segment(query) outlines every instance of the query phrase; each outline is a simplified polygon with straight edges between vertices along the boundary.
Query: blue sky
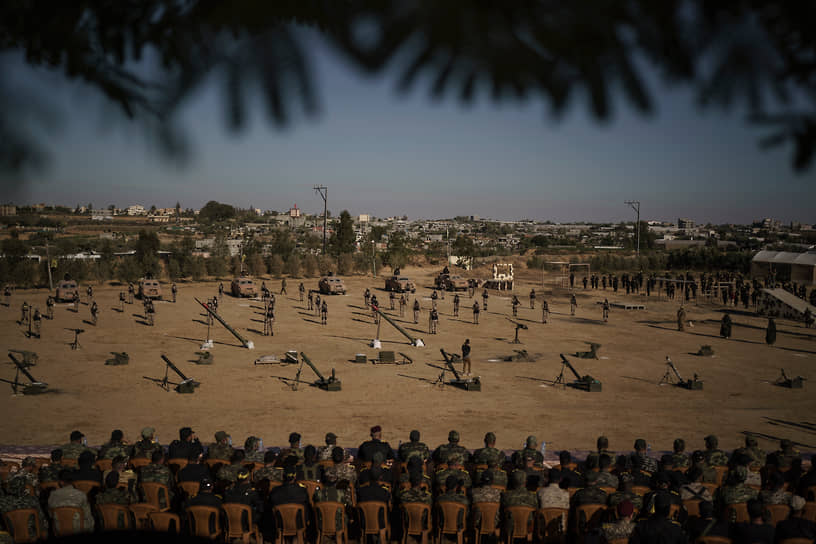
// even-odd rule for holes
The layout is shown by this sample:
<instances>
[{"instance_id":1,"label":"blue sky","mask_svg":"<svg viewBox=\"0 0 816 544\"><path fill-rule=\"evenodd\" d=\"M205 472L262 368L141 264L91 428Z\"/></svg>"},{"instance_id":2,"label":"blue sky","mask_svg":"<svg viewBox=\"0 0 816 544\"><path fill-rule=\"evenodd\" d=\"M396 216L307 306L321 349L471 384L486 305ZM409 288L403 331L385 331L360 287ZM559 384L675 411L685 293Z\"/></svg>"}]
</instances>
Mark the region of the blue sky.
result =
<instances>
[{"instance_id":1,"label":"blue sky","mask_svg":"<svg viewBox=\"0 0 816 544\"><path fill-rule=\"evenodd\" d=\"M62 113L61 127L42 136L52 154L50 167L5 195L15 203L112 204L199 207L211 199L243 207L284 210L295 204L311 214L322 210L322 201L312 188L318 183L329 187L329 209L336 214L343 210L380 216L407 215L411 218L435 218L468 215L506 219L621 221L635 218L624 200L640 200L642 219L674 220L685 216L704 223L745 223L765 217L816 223L816 170L797 175L791 170L789 149L759 150L758 140L762 133L745 125L738 113L698 112L689 89L669 89L651 80L657 111L647 118L634 112L617 92L613 120L602 124L590 118L580 97L560 120L551 119L548 105L539 101L491 103L483 92L472 107L461 106L454 98L432 101L422 80L408 95L396 94L394 72L375 78L362 75L325 47L319 47L313 56L321 113L311 118L300 115L284 130L269 124L260 97L253 98L247 129L237 134L226 129L220 86L215 80L190 100L179 114L195 151L183 167L167 161L148 143L142 131L118 116L117 110L103 107L78 84L60 85L53 75L19 66L14 78L31 91L49 98Z\"/></svg>"}]
</instances>

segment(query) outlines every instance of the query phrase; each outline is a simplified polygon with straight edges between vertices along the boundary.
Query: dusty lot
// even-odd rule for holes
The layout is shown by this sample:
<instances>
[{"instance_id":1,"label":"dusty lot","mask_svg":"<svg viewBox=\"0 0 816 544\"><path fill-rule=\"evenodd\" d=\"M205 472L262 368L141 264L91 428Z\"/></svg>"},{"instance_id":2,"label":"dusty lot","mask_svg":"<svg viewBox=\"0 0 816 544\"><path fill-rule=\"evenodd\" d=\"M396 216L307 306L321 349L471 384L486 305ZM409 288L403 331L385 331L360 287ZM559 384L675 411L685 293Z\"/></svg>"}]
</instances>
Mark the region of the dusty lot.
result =
<instances>
[{"instance_id":1,"label":"dusty lot","mask_svg":"<svg viewBox=\"0 0 816 544\"><path fill-rule=\"evenodd\" d=\"M607 434L614 450L629 450L637 437L646 437L653 450L670 450L673 438L684 437L691 449L702 448L704 435L716 433L724 449L741 445L745 432L757 433L762 447L773 450L779 438L792 438L804 450L816 449L813 381L796 391L771 385L783 367L791 375L814 376L816 331L780 321L777 346L764 345L764 318L736 314L733 340L719 339L720 306L691 305L686 312L695 325L684 333L675 330L676 303L617 293L579 289L577 316L569 316L568 295L523 282L515 288L522 302L518 319L530 328L519 332L523 345L514 345L509 293L492 292L480 325L472 325L471 299L464 294L459 318L452 317L452 294L439 301L440 334L427 334L432 277L427 268L402 271L418 281L417 295L423 308L418 326L413 324L410 310L400 319L398 310L387 311L427 345L417 349L384 321L380 335L384 349L404 352L415 359L411 366L353 364L354 354L365 353L372 360L377 352L367 346L377 331L362 301L366 286L388 307L383 278L355 277L346 280L349 295L329 297L327 327L298 300L297 280L288 280L288 296L277 296L275 336L264 338L260 301L223 297L219 313L256 345L254 350L246 349L218 323L212 329L214 366L198 366L192 362L207 333L205 314L193 299L215 296L218 283L180 284L178 303L156 302L156 326L145 326L139 301L118 312L119 286L94 287L101 311L99 325L91 325L82 285L83 302L77 314L58 303L53 321L43 320L43 339L28 338L18 320L23 299L44 310L47 291L17 291L9 307L0 307L0 346L38 351L41 362L31 369L36 378L49 383L55 392L37 396L14 396L5 383L0 390L0 452L11 453L14 445L48 447L66 442L72 429L82 429L91 445L104 443L112 429L121 428L132 442L143 426L155 426L160 443L168 444L183 426L192 426L206 443L223 428L240 444L250 433L263 437L266 445L283 445L290 431L301 431L304 443L323 443L324 432L335 431L341 445L354 447L367 438L370 425L382 424L385 438L395 446L416 427L431 446L444 442L450 429L459 429L465 447L479 447L485 431L496 431L499 448L518 448L529 433L546 441L548 450L592 448L597 435ZM289 387L298 369L293 365L254 365L258 356L283 354L291 349L305 352L325 375L334 369L343 386L341 392L327 392L302 383L296 392ZM458 353L465 338L472 339L474 372L484 381L481 393L433 385L443 364L439 348ZM580 374L590 374L603 383L603 392L593 393L551 386L561 368L559 355L586 349L589 341L602 344L599 360L571 358ZM159 355L166 354L182 371L203 384L190 396L165 391L147 377L162 378L166 368ZM703 392L658 385L668 354L685 378L697 372L705 383ZM646 310L612 309L609 323L603 323L599 304L605 294L611 302L643 302ZM516 348L540 355L535 363L495 361ZM112 351L127 351L132 359L128 366L104 366ZM68 328L85 328L79 351L69 349L73 334ZM540 300L547 298L551 311L549 324L541 324ZM692 355L703 344L711 344L716 354L712 358ZM539 294L536 310L529 309L528 294L533 286ZM13 366L1 365L0 378L13 378ZM317 378L305 367L300 379L310 382ZM266 280L274 292L280 289L279 280ZM317 279L309 279L306 288L317 288Z\"/></svg>"}]
</instances>

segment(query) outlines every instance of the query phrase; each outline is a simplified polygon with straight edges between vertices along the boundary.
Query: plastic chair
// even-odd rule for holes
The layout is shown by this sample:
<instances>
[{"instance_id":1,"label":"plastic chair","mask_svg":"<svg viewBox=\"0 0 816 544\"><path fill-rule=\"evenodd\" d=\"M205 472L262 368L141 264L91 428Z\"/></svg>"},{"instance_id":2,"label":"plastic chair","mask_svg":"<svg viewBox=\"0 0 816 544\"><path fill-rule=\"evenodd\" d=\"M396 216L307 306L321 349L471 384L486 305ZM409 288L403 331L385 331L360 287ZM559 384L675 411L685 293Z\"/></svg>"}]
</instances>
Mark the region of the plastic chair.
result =
<instances>
[{"instance_id":1,"label":"plastic chair","mask_svg":"<svg viewBox=\"0 0 816 544\"><path fill-rule=\"evenodd\" d=\"M724 520L728 522L735 522L739 523L744 522L749 522L750 520L747 509L747 503L734 503L726 506L724 512Z\"/></svg>"},{"instance_id":2,"label":"plastic chair","mask_svg":"<svg viewBox=\"0 0 816 544\"><path fill-rule=\"evenodd\" d=\"M578 535L585 535L592 529L600 527L602 517L606 509L606 505L600 504L585 504L575 507L575 513L576 520L575 527Z\"/></svg>"},{"instance_id":3,"label":"plastic chair","mask_svg":"<svg viewBox=\"0 0 816 544\"><path fill-rule=\"evenodd\" d=\"M98 514L102 530L106 531L127 530L132 530L135 524L131 510L127 506L120 504L104 504L95 506Z\"/></svg>"},{"instance_id":4,"label":"plastic chair","mask_svg":"<svg viewBox=\"0 0 816 544\"><path fill-rule=\"evenodd\" d=\"M339 502L327 501L319 501L315 503L315 508L317 536L317 542L322 543L324 538L332 538L338 544L345 544L348 540L347 532L348 530L348 522L345 505ZM338 522L338 513L340 519Z\"/></svg>"},{"instance_id":5,"label":"plastic chair","mask_svg":"<svg viewBox=\"0 0 816 544\"><path fill-rule=\"evenodd\" d=\"M806 504L803 510L802 517L811 521L816 522L816 502L812 502Z\"/></svg>"},{"instance_id":6,"label":"plastic chair","mask_svg":"<svg viewBox=\"0 0 816 544\"><path fill-rule=\"evenodd\" d=\"M709 491L712 495L713 496L715 492L718 488L719 486L715 483L702 482L701 485Z\"/></svg>"},{"instance_id":7,"label":"plastic chair","mask_svg":"<svg viewBox=\"0 0 816 544\"><path fill-rule=\"evenodd\" d=\"M564 508L547 507L549 508L542 508L538 510L538 540L544 542L564 542L566 539L566 527L569 510Z\"/></svg>"},{"instance_id":8,"label":"plastic chair","mask_svg":"<svg viewBox=\"0 0 816 544\"><path fill-rule=\"evenodd\" d=\"M98 459L95 463L96 468L101 471L104 472L112 469L112 459Z\"/></svg>"},{"instance_id":9,"label":"plastic chair","mask_svg":"<svg viewBox=\"0 0 816 544\"><path fill-rule=\"evenodd\" d=\"M682 501L683 505L687 512L689 516L699 516L699 506L702 501L698 499L688 499Z\"/></svg>"},{"instance_id":10,"label":"plastic chair","mask_svg":"<svg viewBox=\"0 0 816 544\"><path fill-rule=\"evenodd\" d=\"M628 538L623 538L619 539L605 540L606 544L628 544L629 540Z\"/></svg>"},{"instance_id":11,"label":"plastic chair","mask_svg":"<svg viewBox=\"0 0 816 544\"><path fill-rule=\"evenodd\" d=\"M65 506L50 509L50 514L53 522L52 526L55 536L60 537L85 532L85 516L82 508ZM79 529L74 530L74 520L78 520L78 525Z\"/></svg>"},{"instance_id":12,"label":"plastic chair","mask_svg":"<svg viewBox=\"0 0 816 544\"><path fill-rule=\"evenodd\" d=\"M128 507L134 517L135 528L141 530L148 529L148 518L150 513L158 511L158 510L154 505L147 503L133 503Z\"/></svg>"},{"instance_id":13,"label":"plastic chair","mask_svg":"<svg viewBox=\"0 0 816 544\"><path fill-rule=\"evenodd\" d=\"M225 515L225 535L227 542L232 542L233 539L241 539L244 544L249 544L251 536L254 536L256 544L261 544L262 542L259 529L253 517L252 508L248 505L237 503L226 503L222 505Z\"/></svg>"},{"instance_id":14,"label":"plastic chair","mask_svg":"<svg viewBox=\"0 0 816 544\"><path fill-rule=\"evenodd\" d=\"M144 482L139 485L145 502L151 504L161 511L167 511L170 507L170 495L168 486L164 484L156 482ZM164 507L161 506L162 498L164 499Z\"/></svg>"},{"instance_id":15,"label":"plastic chair","mask_svg":"<svg viewBox=\"0 0 816 544\"><path fill-rule=\"evenodd\" d=\"M150 464L151 460L147 458L138 457L136 458L131 458L129 463L133 470L138 471L143 467Z\"/></svg>"},{"instance_id":16,"label":"plastic chair","mask_svg":"<svg viewBox=\"0 0 816 544\"><path fill-rule=\"evenodd\" d=\"M790 538L779 541L779 544L812 544L813 540L806 538Z\"/></svg>"},{"instance_id":17,"label":"plastic chair","mask_svg":"<svg viewBox=\"0 0 816 544\"><path fill-rule=\"evenodd\" d=\"M185 495L189 498L195 497L198 493L201 485L199 481L183 481L178 483L178 487L183 491Z\"/></svg>"},{"instance_id":18,"label":"plastic chair","mask_svg":"<svg viewBox=\"0 0 816 544\"><path fill-rule=\"evenodd\" d=\"M286 537L293 537L293 544L304 544L306 524L306 513L305 506L301 504L284 504L273 507L273 512L275 519L275 544L284 544Z\"/></svg>"},{"instance_id":19,"label":"plastic chair","mask_svg":"<svg viewBox=\"0 0 816 544\"><path fill-rule=\"evenodd\" d=\"M3 514L2 518L6 527L11 535L14 543L22 543L35 542L47 538L47 534L43 534L41 530L41 521L38 511L34 508L24 508L9 511ZM34 534L30 533L28 528L29 520L33 517Z\"/></svg>"},{"instance_id":20,"label":"plastic chair","mask_svg":"<svg viewBox=\"0 0 816 544\"><path fill-rule=\"evenodd\" d=\"M100 483L92 480L77 480L72 482L71 482L74 487L87 495L90 495L92 491L101 488Z\"/></svg>"},{"instance_id":21,"label":"plastic chair","mask_svg":"<svg viewBox=\"0 0 816 544\"><path fill-rule=\"evenodd\" d=\"M647 486L633 486L632 488L632 492L642 497L644 496L652 490Z\"/></svg>"},{"instance_id":22,"label":"plastic chair","mask_svg":"<svg viewBox=\"0 0 816 544\"><path fill-rule=\"evenodd\" d=\"M435 508L437 517L437 525L436 538L437 542L442 542L444 535L455 535L457 544L463 544L464 540L464 534L467 524L467 505L462 503L451 501L442 501L437 503Z\"/></svg>"},{"instance_id":23,"label":"plastic chair","mask_svg":"<svg viewBox=\"0 0 816 544\"><path fill-rule=\"evenodd\" d=\"M176 477L178 473L182 468L186 467L188 463L188 459L182 458L173 458L167 460L166 464L171 471L174 477Z\"/></svg>"},{"instance_id":24,"label":"plastic chair","mask_svg":"<svg viewBox=\"0 0 816 544\"><path fill-rule=\"evenodd\" d=\"M695 544L732 544L732 540L730 538L717 536L707 536L703 537L700 537L695 540Z\"/></svg>"},{"instance_id":25,"label":"plastic chair","mask_svg":"<svg viewBox=\"0 0 816 544\"><path fill-rule=\"evenodd\" d=\"M716 471L717 475L717 481L716 483L718 487L721 486L724 479L728 471L729 470L727 466L713 466L712 468Z\"/></svg>"},{"instance_id":26,"label":"plastic chair","mask_svg":"<svg viewBox=\"0 0 816 544\"><path fill-rule=\"evenodd\" d=\"M189 506L186 510L191 536L206 538L212 540L219 538L222 532L221 527L221 511L216 507L201 505L196 506Z\"/></svg>"},{"instance_id":27,"label":"plastic chair","mask_svg":"<svg viewBox=\"0 0 816 544\"><path fill-rule=\"evenodd\" d=\"M775 526L781 521L787 519L791 511L790 505L785 504L773 504L765 506L765 510L770 513L770 524Z\"/></svg>"},{"instance_id":28,"label":"plastic chair","mask_svg":"<svg viewBox=\"0 0 816 544\"><path fill-rule=\"evenodd\" d=\"M370 535L378 536L381 542L388 542L390 538L389 513L388 506L385 502L375 501L358 502L357 511L359 515L363 539L365 539Z\"/></svg>"},{"instance_id":29,"label":"plastic chair","mask_svg":"<svg viewBox=\"0 0 816 544\"><path fill-rule=\"evenodd\" d=\"M177 534L181 531L181 520L178 514L170 512L153 511L148 514L148 530Z\"/></svg>"},{"instance_id":30,"label":"plastic chair","mask_svg":"<svg viewBox=\"0 0 816 544\"><path fill-rule=\"evenodd\" d=\"M500 527L496 524L496 519L500 506L500 502L478 502L473 504L472 509L472 515L474 519L474 528L475 544L480 544L482 537L490 535L498 537L500 533Z\"/></svg>"},{"instance_id":31,"label":"plastic chair","mask_svg":"<svg viewBox=\"0 0 816 544\"><path fill-rule=\"evenodd\" d=\"M582 489L579 487L568 487L567 490L569 495L569 499L571 500L574 494L580 489Z\"/></svg>"},{"instance_id":32,"label":"plastic chair","mask_svg":"<svg viewBox=\"0 0 816 544\"><path fill-rule=\"evenodd\" d=\"M534 530L534 514L536 509L532 507L522 506L514 506L505 508L505 514L511 516L512 524L508 526L508 531L506 535L506 544L512 544L514 540L523 538L528 542L532 542Z\"/></svg>"},{"instance_id":33,"label":"plastic chair","mask_svg":"<svg viewBox=\"0 0 816 544\"><path fill-rule=\"evenodd\" d=\"M320 488L320 483L316 481L308 480L300 480L296 483L306 488L308 494L310 506L314 506L313 497L316 491L316 490Z\"/></svg>"}]
</instances>

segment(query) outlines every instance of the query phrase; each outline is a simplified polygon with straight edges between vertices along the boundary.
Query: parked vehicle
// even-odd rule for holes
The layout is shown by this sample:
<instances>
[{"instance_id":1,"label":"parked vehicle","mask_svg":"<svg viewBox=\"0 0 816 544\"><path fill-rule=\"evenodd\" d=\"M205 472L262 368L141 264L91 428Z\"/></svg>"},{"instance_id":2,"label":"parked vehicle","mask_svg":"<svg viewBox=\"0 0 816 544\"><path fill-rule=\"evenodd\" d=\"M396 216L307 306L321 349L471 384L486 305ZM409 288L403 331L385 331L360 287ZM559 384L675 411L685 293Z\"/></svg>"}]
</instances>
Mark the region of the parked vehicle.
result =
<instances>
[{"instance_id":1,"label":"parked vehicle","mask_svg":"<svg viewBox=\"0 0 816 544\"><path fill-rule=\"evenodd\" d=\"M396 275L389 277L385 279L385 288L387 291L404 292L409 292L414 293L416 290L415 283L407 277Z\"/></svg>"},{"instance_id":2,"label":"parked vehicle","mask_svg":"<svg viewBox=\"0 0 816 544\"><path fill-rule=\"evenodd\" d=\"M139 282L138 292L137 296L141 299L148 298L162 300L162 292L160 284L158 280L150 278L141 278Z\"/></svg>"},{"instance_id":3,"label":"parked vehicle","mask_svg":"<svg viewBox=\"0 0 816 544\"><path fill-rule=\"evenodd\" d=\"M231 294L235 297L253 297L257 296L257 288L252 279L247 277L239 277L233 279L231 283Z\"/></svg>"},{"instance_id":4,"label":"parked vehicle","mask_svg":"<svg viewBox=\"0 0 816 544\"><path fill-rule=\"evenodd\" d=\"M324 276L319 281L318 287L321 294L346 294L346 288L342 279L335 276Z\"/></svg>"},{"instance_id":5,"label":"parked vehicle","mask_svg":"<svg viewBox=\"0 0 816 544\"><path fill-rule=\"evenodd\" d=\"M455 291L459 290L466 291L468 288L468 281L463 276L443 272L438 275L435 280L435 288L451 291Z\"/></svg>"},{"instance_id":6,"label":"parked vehicle","mask_svg":"<svg viewBox=\"0 0 816 544\"><path fill-rule=\"evenodd\" d=\"M75 295L78 295L78 286L75 280L63 280L58 283L56 290L55 299L58 302L68 302L73 300Z\"/></svg>"}]
</instances>

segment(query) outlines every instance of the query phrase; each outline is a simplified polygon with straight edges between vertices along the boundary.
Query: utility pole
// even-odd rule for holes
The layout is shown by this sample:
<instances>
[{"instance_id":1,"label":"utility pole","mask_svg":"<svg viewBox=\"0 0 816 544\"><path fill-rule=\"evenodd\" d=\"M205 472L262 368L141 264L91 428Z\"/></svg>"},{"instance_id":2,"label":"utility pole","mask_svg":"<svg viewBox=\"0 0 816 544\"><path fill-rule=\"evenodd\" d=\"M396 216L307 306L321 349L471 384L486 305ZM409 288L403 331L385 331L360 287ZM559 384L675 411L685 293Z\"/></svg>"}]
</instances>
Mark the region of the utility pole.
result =
<instances>
[{"instance_id":1,"label":"utility pole","mask_svg":"<svg viewBox=\"0 0 816 544\"><path fill-rule=\"evenodd\" d=\"M49 284L50 291L54 291L52 277L51 264L49 248L49 243L46 238L46 250L47 268L48 272Z\"/></svg>"},{"instance_id":2,"label":"utility pole","mask_svg":"<svg viewBox=\"0 0 816 544\"><path fill-rule=\"evenodd\" d=\"M372 247L372 261L373 277L376 278L376 267L375 246L375 241L373 240L371 241Z\"/></svg>"},{"instance_id":3,"label":"utility pole","mask_svg":"<svg viewBox=\"0 0 816 544\"><path fill-rule=\"evenodd\" d=\"M324 201L324 221L322 253L324 256L326 253L326 247L327 225L327 187L325 186L319 185L314 187L314 190L319 193Z\"/></svg>"},{"instance_id":4,"label":"utility pole","mask_svg":"<svg viewBox=\"0 0 816 544\"><path fill-rule=\"evenodd\" d=\"M636 232L636 249L637 255L639 258L640 226L640 201L625 201L625 204L628 204L632 209L636 211L637 215Z\"/></svg>"}]
</instances>

